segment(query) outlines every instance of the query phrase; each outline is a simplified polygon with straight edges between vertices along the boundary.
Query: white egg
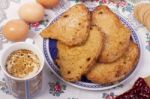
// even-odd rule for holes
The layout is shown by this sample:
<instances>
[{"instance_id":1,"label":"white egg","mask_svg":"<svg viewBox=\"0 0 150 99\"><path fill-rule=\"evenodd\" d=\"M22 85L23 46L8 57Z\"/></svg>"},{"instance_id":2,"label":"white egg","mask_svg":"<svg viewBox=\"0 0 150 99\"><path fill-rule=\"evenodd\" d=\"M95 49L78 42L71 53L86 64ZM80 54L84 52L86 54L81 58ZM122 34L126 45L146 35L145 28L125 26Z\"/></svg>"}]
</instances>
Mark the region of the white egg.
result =
<instances>
[{"instance_id":1,"label":"white egg","mask_svg":"<svg viewBox=\"0 0 150 99\"><path fill-rule=\"evenodd\" d=\"M44 9L40 4L36 3L32 3L34 2L30 3L27 3L22 6L19 10L19 14L20 18L26 21L26 22L33 23L38 22L42 20L43 20L44 16Z\"/></svg>"}]
</instances>

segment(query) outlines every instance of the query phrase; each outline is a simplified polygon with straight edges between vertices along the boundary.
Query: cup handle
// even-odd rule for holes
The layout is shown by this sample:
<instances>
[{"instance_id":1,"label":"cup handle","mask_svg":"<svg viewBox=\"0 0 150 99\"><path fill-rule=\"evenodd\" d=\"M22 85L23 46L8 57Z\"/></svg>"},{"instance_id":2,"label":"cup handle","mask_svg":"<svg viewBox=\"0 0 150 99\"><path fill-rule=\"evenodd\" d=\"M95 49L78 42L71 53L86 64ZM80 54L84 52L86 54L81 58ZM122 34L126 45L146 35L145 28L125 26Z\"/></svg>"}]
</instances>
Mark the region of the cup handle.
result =
<instances>
[{"instance_id":1,"label":"cup handle","mask_svg":"<svg viewBox=\"0 0 150 99\"><path fill-rule=\"evenodd\" d=\"M30 44L34 44L34 40L30 38L27 38L25 41L25 42Z\"/></svg>"}]
</instances>

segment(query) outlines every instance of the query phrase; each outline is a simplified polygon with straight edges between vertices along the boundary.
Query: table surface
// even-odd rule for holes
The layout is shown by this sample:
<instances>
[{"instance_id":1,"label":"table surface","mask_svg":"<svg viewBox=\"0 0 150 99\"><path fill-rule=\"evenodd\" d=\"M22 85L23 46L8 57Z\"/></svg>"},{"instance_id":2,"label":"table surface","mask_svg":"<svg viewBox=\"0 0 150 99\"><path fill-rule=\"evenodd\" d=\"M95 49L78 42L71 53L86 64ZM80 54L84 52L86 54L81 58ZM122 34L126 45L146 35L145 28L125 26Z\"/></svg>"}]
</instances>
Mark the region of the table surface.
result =
<instances>
[{"instance_id":1,"label":"table surface","mask_svg":"<svg viewBox=\"0 0 150 99\"><path fill-rule=\"evenodd\" d=\"M122 93L131 88L137 78L141 77L145 77L150 75L150 65L149 67L150 61L149 62L150 52L150 33L142 24L138 23L136 19L133 16L133 8L135 4L139 2L145 0L120 0L122 1L116 0L95 0L95 2L83 2L89 7L94 7L100 4L106 4L110 7L116 12L118 13L128 21L135 30L137 34L140 41L141 47L141 57L138 65L139 65L137 70L134 76L131 81L126 82L118 86L118 87L107 90L101 91L89 91L73 87L59 80L50 70L46 65L45 63L44 70L44 76L43 87L41 91L37 96L33 97L33 99L86 99L113 99L113 97ZM67 9L72 5L76 3L80 0L69 0L71 1L65 0L61 0L61 3L57 8L46 10L45 18L42 22L33 24L30 24L30 33L29 38L32 38L35 42L36 46L37 46L42 49L42 41L43 39L39 36L39 32L44 28L46 27L48 23L61 13ZM0 32L3 25L4 24L9 20L18 18L18 10L20 6L26 2L30 2L35 0L0 0ZM5 82L1 68L0 71L0 97L3 99L14 99L9 92L6 85L5 86ZM3 37L1 33L0 34L0 56L2 52L3 53L4 49L6 48L14 42L7 41L4 37ZM55 91L55 86L56 86L59 85L61 89L60 91ZM110 2L112 1L120 1L118 2ZM150 2L150 0L147 0L147 2Z\"/></svg>"}]
</instances>

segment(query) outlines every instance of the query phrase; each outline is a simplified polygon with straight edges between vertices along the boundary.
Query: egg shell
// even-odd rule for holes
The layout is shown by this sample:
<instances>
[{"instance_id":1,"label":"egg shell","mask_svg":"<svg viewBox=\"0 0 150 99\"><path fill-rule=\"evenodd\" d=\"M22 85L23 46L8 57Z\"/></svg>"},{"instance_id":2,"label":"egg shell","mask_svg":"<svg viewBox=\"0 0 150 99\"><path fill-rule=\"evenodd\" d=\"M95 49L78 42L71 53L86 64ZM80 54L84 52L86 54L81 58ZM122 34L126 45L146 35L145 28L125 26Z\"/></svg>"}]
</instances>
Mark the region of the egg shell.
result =
<instances>
[{"instance_id":1,"label":"egg shell","mask_svg":"<svg viewBox=\"0 0 150 99\"><path fill-rule=\"evenodd\" d=\"M19 14L20 18L26 21L26 22L33 23L38 22L42 20L43 20L44 16L44 8L39 4L35 2L30 2L32 3L27 3L21 6L19 10Z\"/></svg>"},{"instance_id":2,"label":"egg shell","mask_svg":"<svg viewBox=\"0 0 150 99\"><path fill-rule=\"evenodd\" d=\"M57 6L59 4L60 0L37 0L38 4L39 3L46 8L53 8Z\"/></svg>"},{"instance_id":3,"label":"egg shell","mask_svg":"<svg viewBox=\"0 0 150 99\"><path fill-rule=\"evenodd\" d=\"M16 20L11 20L9 21L3 26L2 31L3 35L9 40L14 41L19 41L23 40L27 37L29 29L29 28L28 24L24 22L25 21L18 19L14 19Z\"/></svg>"}]
</instances>

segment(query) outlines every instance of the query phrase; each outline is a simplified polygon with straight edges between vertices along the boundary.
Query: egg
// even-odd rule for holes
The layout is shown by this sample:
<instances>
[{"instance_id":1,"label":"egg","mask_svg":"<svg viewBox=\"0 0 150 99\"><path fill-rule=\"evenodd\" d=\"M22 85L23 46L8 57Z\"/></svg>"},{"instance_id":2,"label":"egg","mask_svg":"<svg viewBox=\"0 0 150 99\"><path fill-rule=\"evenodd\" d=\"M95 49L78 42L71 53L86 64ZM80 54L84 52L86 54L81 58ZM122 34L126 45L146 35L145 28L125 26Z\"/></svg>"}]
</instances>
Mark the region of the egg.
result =
<instances>
[{"instance_id":1,"label":"egg","mask_svg":"<svg viewBox=\"0 0 150 99\"><path fill-rule=\"evenodd\" d=\"M20 18L24 20L29 23L35 23L40 21L43 20L44 16L44 10L43 6L42 6L39 4L35 2L36 3L32 2L30 3L26 3L20 7L19 12L19 14Z\"/></svg>"},{"instance_id":2,"label":"egg","mask_svg":"<svg viewBox=\"0 0 150 99\"><path fill-rule=\"evenodd\" d=\"M25 21L18 19L14 19L16 20L11 20L9 21L3 26L2 31L3 35L9 40L14 41L19 41L23 40L27 37L29 29L29 28L28 24L24 22Z\"/></svg>"},{"instance_id":3,"label":"egg","mask_svg":"<svg viewBox=\"0 0 150 99\"><path fill-rule=\"evenodd\" d=\"M55 7L59 4L60 0L37 0L37 2L44 6L46 8L51 8Z\"/></svg>"}]
</instances>

